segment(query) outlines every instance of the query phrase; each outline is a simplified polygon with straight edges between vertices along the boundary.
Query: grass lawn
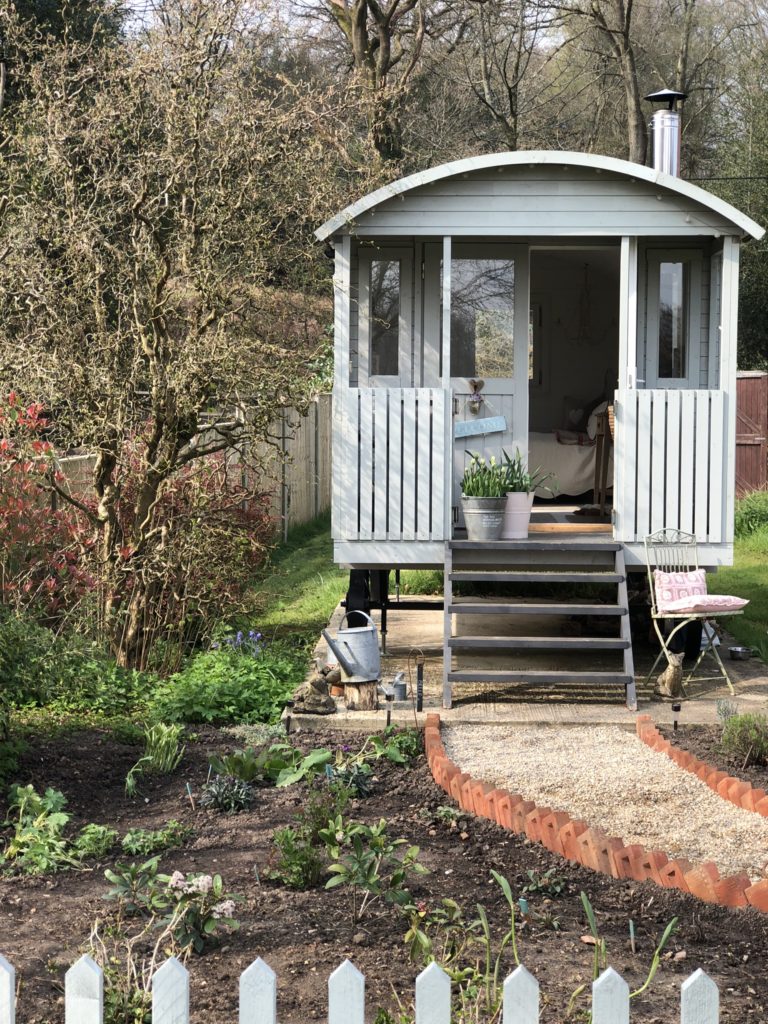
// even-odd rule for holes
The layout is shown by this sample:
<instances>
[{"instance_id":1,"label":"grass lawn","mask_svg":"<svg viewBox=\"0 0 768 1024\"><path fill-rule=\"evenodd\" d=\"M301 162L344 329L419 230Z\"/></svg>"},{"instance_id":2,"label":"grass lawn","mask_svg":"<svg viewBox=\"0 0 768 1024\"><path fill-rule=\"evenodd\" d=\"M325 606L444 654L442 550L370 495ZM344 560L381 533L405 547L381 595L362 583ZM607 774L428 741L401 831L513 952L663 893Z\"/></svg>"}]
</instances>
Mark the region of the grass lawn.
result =
<instances>
[{"instance_id":1,"label":"grass lawn","mask_svg":"<svg viewBox=\"0 0 768 1024\"><path fill-rule=\"evenodd\" d=\"M743 645L758 649L763 660L768 662L768 526L735 541L734 566L721 568L711 577L710 590L717 593L731 594L749 599L750 603L741 616L733 616L727 620L727 628Z\"/></svg>"},{"instance_id":2,"label":"grass lawn","mask_svg":"<svg viewBox=\"0 0 768 1024\"><path fill-rule=\"evenodd\" d=\"M334 609L347 590L349 571L334 565L330 528L330 517L326 515L308 524L294 528L289 534L288 541L273 552L267 572L256 585L253 597L254 620L263 633L281 636L287 633L315 635L326 625Z\"/></svg>"}]
</instances>

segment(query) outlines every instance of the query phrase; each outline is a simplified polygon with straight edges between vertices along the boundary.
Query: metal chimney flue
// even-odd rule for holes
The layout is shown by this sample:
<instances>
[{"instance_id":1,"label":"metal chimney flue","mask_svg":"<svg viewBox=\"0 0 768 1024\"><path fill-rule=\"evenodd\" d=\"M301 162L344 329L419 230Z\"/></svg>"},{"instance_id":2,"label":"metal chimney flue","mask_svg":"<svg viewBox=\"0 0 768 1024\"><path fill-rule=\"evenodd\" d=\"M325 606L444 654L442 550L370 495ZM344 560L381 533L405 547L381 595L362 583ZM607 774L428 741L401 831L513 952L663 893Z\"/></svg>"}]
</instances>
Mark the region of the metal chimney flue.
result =
<instances>
[{"instance_id":1,"label":"metal chimney flue","mask_svg":"<svg viewBox=\"0 0 768 1024\"><path fill-rule=\"evenodd\" d=\"M664 89L648 95L644 98L651 103L666 104L666 109L660 108L654 111L651 123L651 129L654 169L673 176L680 176L681 118L680 110L687 94L672 90Z\"/></svg>"}]
</instances>

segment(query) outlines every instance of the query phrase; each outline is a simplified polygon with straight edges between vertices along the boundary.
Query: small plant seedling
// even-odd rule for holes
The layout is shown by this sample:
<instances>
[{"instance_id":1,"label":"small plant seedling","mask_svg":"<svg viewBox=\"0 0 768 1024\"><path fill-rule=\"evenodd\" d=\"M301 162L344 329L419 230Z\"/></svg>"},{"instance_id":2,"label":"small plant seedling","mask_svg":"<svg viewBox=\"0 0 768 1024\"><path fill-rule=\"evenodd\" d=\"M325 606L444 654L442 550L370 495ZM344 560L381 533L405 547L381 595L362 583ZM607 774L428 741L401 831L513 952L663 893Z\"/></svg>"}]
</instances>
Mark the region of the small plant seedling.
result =
<instances>
[{"instance_id":1,"label":"small plant seedling","mask_svg":"<svg viewBox=\"0 0 768 1024\"><path fill-rule=\"evenodd\" d=\"M227 813L237 813L250 807L255 796L255 790L250 783L234 776L225 774L216 776L203 786L200 801L202 806L211 808Z\"/></svg>"},{"instance_id":2,"label":"small plant seedling","mask_svg":"<svg viewBox=\"0 0 768 1024\"><path fill-rule=\"evenodd\" d=\"M565 877L556 874L556 868L550 868L542 874L530 868L527 872L529 881L520 889L523 894L538 894L550 897L561 895L566 885Z\"/></svg>"},{"instance_id":3,"label":"small plant seedling","mask_svg":"<svg viewBox=\"0 0 768 1024\"><path fill-rule=\"evenodd\" d=\"M98 859L104 857L116 844L118 837L118 833L115 829L105 826L91 823L82 828L72 845L73 854L80 859L94 858Z\"/></svg>"},{"instance_id":4,"label":"small plant seedling","mask_svg":"<svg viewBox=\"0 0 768 1024\"><path fill-rule=\"evenodd\" d=\"M450 805L441 805L435 812L435 817L440 821L450 825L454 825L459 821L462 816L462 812L457 808Z\"/></svg>"},{"instance_id":5,"label":"small plant seedling","mask_svg":"<svg viewBox=\"0 0 768 1024\"><path fill-rule=\"evenodd\" d=\"M124 852L131 856L147 856L167 850L179 847L192 835L193 829L172 818L163 829L155 830L150 830L138 828L129 830L124 837L121 844Z\"/></svg>"},{"instance_id":6,"label":"small plant seedling","mask_svg":"<svg viewBox=\"0 0 768 1024\"><path fill-rule=\"evenodd\" d=\"M158 723L145 729L144 734L145 749L144 754L130 770L126 778L125 789L127 795L132 798L137 792L137 776L142 773L163 774L171 774L181 762L185 749L180 743L184 727L180 725Z\"/></svg>"}]
</instances>

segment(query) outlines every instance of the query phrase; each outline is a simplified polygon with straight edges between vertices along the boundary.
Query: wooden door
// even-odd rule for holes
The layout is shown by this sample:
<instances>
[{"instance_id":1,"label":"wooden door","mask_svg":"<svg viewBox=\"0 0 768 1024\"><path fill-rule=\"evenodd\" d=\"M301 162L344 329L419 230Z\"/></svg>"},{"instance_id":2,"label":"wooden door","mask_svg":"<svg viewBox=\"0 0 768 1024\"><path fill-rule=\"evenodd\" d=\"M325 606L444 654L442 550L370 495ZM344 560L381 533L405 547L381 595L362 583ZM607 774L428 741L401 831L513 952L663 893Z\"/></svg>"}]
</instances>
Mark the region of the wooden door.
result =
<instances>
[{"instance_id":1,"label":"wooden door","mask_svg":"<svg viewBox=\"0 0 768 1024\"><path fill-rule=\"evenodd\" d=\"M751 491L767 489L768 448L766 440L768 436L768 373L747 371L737 374L736 479L736 495L740 496Z\"/></svg>"}]
</instances>

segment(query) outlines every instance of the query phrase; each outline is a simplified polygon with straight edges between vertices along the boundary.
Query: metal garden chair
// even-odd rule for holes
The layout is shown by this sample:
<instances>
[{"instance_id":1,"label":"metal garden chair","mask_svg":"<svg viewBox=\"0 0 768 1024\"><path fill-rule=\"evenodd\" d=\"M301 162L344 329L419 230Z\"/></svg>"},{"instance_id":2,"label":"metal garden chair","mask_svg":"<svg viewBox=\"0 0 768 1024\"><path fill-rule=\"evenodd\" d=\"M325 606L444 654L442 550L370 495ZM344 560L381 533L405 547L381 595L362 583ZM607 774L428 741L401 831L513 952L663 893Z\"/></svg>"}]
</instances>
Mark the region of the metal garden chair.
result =
<instances>
[{"instance_id":1,"label":"metal garden chair","mask_svg":"<svg viewBox=\"0 0 768 1024\"><path fill-rule=\"evenodd\" d=\"M669 647L674 637L690 623L701 621L705 640L696 663L682 682L685 689L691 681L702 682L724 678L731 693L736 693L715 644L716 632L711 623L712 618L741 614L743 609L711 608L694 611L688 610L671 611L659 606L657 584L654 569L671 574L691 574L699 570L696 537L689 533L674 529L663 529L645 537L646 561L652 605L651 613L653 625L661 646L659 653L645 680L647 685L663 656L669 661ZM696 672L707 653L714 658L719 671L719 676L695 676ZM665 622L673 622L671 630L665 634ZM723 600L718 595L714 595L713 600Z\"/></svg>"}]
</instances>

